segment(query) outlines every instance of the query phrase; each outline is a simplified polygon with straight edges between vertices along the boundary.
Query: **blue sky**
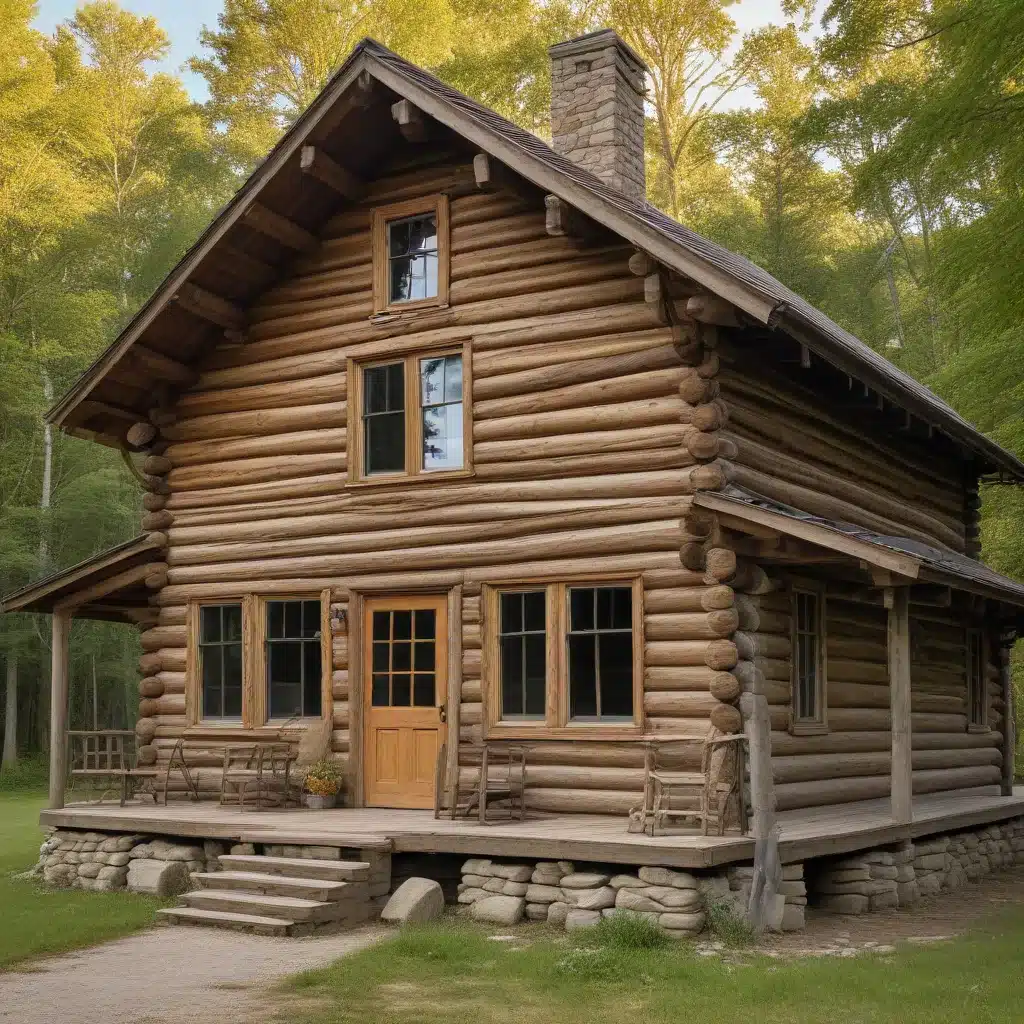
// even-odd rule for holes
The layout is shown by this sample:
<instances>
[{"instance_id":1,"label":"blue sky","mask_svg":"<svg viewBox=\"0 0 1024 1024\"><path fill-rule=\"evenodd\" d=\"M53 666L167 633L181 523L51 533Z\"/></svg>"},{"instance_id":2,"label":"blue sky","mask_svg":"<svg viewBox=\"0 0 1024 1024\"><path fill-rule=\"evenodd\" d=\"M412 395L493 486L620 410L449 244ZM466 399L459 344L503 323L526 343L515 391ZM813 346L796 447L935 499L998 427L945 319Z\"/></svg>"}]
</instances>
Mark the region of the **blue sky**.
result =
<instances>
[{"instance_id":1,"label":"blue sky","mask_svg":"<svg viewBox=\"0 0 1024 1024\"><path fill-rule=\"evenodd\" d=\"M223 6L221 0L120 0L122 7L142 15L154 15L171 40L171 50L163 68L181 74L191 95L198 100L205 100L207 93L203 79L184 70L182 66L188 57L199 51L198 35L204 25L215 27L217 17ZM780 23L784 20L780 10L780 0L741 0L729 11L742 33L772 22ZM61 22L73 16L79 0L39 0L36 28L49 34ZM744 105L750 102L750 96L737 93L730 105Z\"/></svg>"}]
</instances>

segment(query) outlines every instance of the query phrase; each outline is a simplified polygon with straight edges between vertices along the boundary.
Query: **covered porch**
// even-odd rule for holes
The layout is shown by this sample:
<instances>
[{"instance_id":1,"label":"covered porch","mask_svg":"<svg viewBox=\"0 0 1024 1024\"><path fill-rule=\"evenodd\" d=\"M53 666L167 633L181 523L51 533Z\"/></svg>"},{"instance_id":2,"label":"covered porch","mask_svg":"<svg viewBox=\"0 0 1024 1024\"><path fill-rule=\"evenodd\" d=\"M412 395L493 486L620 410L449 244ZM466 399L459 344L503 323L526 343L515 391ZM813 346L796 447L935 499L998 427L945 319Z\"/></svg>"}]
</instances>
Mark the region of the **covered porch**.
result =
<instances>
[{"instance_id":1,"label":"covered porch","mask_svg":"<svg viewBox=\"0 0 1024 1024\"><path fill-rule=\"evenodd\" d=\"M49 808L64 807L67 776L69 693L69 641L74 618L110 621L145 627L156 620L156 610L149 605L150 594L165 582L166 565L162 562L159 545L149 536L139 536L0 599L0 613L15 612L45 613L51 615L51 644Z\"/></svg>"}]
</instances>

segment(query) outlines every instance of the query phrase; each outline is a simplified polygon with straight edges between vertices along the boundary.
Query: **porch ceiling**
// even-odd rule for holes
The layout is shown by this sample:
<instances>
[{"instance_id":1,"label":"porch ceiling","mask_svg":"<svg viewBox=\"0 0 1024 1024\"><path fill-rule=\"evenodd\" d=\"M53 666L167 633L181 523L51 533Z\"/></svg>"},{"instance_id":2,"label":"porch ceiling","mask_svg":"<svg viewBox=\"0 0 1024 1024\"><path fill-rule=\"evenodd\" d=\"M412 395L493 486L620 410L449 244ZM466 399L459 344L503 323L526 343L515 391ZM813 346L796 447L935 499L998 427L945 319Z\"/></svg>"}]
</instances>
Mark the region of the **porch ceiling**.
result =
<instances>
[{"instance_id":1,"label":"porch ceiling","mask_svg":"<svg viewBox=\"0 0 1024 1024\"><path fill-rule=\"evenodd\" d=\"M159 560L158 545L146 536L142 536L97 554L86 560L21 589L0 599L0 613L15 612L36 612L51 613L57 610L69 610L76 617L133 623L148 612L150 591L146 585L146 577L154 575L165 567Z\"/></svg>"}]
</instances>

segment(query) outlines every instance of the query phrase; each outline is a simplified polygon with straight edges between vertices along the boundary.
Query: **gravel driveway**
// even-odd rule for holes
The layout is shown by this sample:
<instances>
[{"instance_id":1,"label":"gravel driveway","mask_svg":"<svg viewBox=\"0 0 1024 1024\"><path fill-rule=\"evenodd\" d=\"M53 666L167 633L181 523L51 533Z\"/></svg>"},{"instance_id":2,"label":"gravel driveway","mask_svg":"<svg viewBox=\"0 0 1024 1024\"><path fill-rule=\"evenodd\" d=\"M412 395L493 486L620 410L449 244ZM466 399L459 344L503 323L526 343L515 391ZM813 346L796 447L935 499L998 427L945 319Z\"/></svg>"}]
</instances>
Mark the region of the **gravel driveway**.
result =
<instances>
[{"instance_id":1,"label":"gravel driveway","mask_svg":"<svg viewBox=\"0 0 1024 1024\"><path fill-rule=\"evenodd\" d=\"M0 1021L21 1024L189 1024L196 1022L224 1024L255 1024L263 1018L265 990L286 975L322 965L372 944L388 933L380 926L372 926L326 937L294 938L264 937L200 927L162 927L80 951L29 963L14 972L0 974Z\"/></svg>"}]
</instances>

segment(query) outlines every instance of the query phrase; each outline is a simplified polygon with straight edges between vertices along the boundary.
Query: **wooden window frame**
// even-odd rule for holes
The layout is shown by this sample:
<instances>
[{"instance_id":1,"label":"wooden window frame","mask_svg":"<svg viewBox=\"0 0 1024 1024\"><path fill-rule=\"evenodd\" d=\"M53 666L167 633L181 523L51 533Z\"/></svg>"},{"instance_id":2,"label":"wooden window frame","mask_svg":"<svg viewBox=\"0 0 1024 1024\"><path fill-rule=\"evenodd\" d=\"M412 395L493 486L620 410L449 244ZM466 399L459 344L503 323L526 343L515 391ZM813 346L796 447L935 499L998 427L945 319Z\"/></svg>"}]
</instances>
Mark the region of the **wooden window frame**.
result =
<instances>
[{"instance_id":1,"label":"wooden window frame","mask_svg":"<svg viewBox=\"0 0 1024 1024\"><path fill-rule=\"evenodd\" d=\"M247 595L234 595L216 599L189 601L186 611L186 657L185 706L186 728L237 730L252 727L248 696L251 687L251 661L249 657L249 637L251 630L251 604ZM242 626L241 645L242 677L242 703L240 720L203 717L202 671L200 642L201 634L201 609L205 607L219 607L238 603L241 607Z\"/></svg>"},{"instance_id":2,"label":"wooden window frame","mask_svg":"<svg viewBox=\"0 0 1024 1024\"><path fill-rule=\"evenodd\" d=\"M441 194L409 200L373 208L371 222L373 280L373 316L447 307L449 303L450 259L450 221L448 196ZM391 302L389 276L390 264L387 231L389 222L432 212L436 220L438 255L437 282L437 295L422 299Z\"/></svg>"},{"instance_id":3,"label":"wooden window frame","mask_svg":"<svg viewBox=\"0 0 1024 1024\"><path fill-rule=\"evenodd\" d=\"M467 477L473 475L472 442L472 348L468 341L458 344L396 353L391 357L377 356L367 359L349 359L347 366L348 391L347 426L348 472L349 486L378 486L397 483L403 484ZM421 359L460 355L462 362L463 465L459 468L429 470L422 468L422 406L420 400L419 363ZM399 363L404 363L405 433L405 469L400 471L367 475L364 470L364 429L363 418L364 398L363 371L373 367Z\"/></svg>"},{"instance_id":4,"label":"wooden window frame","mask_svg":"<svg viewBox=\"0 0 1024 1024\"><path fill-rule=\"evenodd\" d=\"M828 732L827 707L827 601L824 587L801 584L791 589L791 671L790 734L802 736L824 734ZM815 693L818 713L813 717L798 717L799 703L798 654L798 624L797 603L800 596L812 596L817 603L817 671L815 683Z\"/></svg>"},{"instance_id":5,"label":"wooden window frame","mask_svg":"<svg viewBox=\"0 0 1024 1024\"><path fill-rule=\"evenodd\" d=\"M989 654L986 631L979 626L965 628L965 658L967 730L970 733L988 733L990 729L988 722L988 682L987 675ZM976 686L981 689L981 721L973 720L973 697ZM974 672L975 665L972 656L972 640L976 640L978 647L978 675L976 679Z\"/></svg>"},{"instance_id":6,"label":"wooden window frame","mask_svg":"<svg viewBox=\"0 0 1024 1024\"><path fill-rule=\"evenodd\" d=\"M625 739L643 735L644 628L643 585L641 576L630 574L626 576L589 575L552 580L548 578L508 580L483 585L481 606L483 647L481 675L486 736L495 739ZM633 705L632 722L570 721L569 716L569 691L567 638L568 632L568 589L576 587L600 587L605 586L629 587L632 591ZM500 621L499 595L504 592L532 590L546 591L547 679L544 719L502 718L499 641Z\"/></svg>"},{"instance_id":7,"label":"wooden window frame","mask_svg":"<svg viewBox=\"0 0 1024 1024\"><path fill-rule=\"evenodd\" d=\"M332 674L333 664L330 613L331 593L329 588L318 592L293 592L281 594L260 594L253 597L253 641L251 645L253 668L251 692L253 709L253 726L282 725L287 722L302 723L311 723L333 714ZM321 712L318 719L311 716L300 716L294 720L283 718L269 719L268 714L268 685L266 653L267 625L267 606L269 602L292 601L309 601L318 600L320 604L321 658Z\"/></svg>"}]
</instances>

